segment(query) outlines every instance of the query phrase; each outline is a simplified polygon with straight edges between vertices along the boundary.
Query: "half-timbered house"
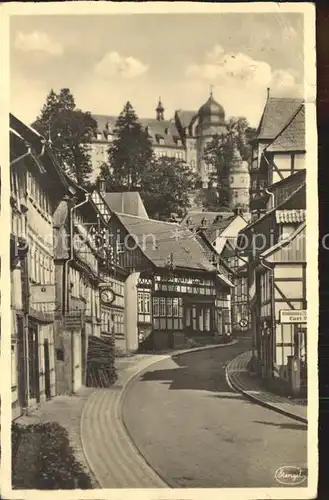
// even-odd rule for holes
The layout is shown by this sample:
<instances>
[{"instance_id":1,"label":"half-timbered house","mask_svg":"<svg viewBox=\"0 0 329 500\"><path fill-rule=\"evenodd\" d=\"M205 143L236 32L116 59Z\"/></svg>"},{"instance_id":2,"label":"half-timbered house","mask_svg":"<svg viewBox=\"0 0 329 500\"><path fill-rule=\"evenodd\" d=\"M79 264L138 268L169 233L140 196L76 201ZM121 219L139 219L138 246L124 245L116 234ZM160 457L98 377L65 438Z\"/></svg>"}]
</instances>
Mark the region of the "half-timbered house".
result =
<instances>
[{"instance_id":1,"label":"half-timbered house","mask_svg":"<svg viewBox=\"0 0 329 500\"><path fill-rule=\"evenodd\" d=\"M305 235L306 231L305 126L304 106L299 100L268 98L256 138L253 142L253 149L258 151L251 165L252 191L250 206L252 217L252 222L239 233L239 245L246 253L248 261L248 282L255 367L271 383L283 390L298 394L305 393L306 375L306 266Z\"/></svg>"},{"instance_id":2,"label":"half-timbered house","mask_svg":"<svg viewBox=\"0 0 329 500\"><path fill-rule=\"evenodd\" d=\"M225 277L209 262L202 248L191 233L177 224L157 221L140 217L114 213L109 225L114 245L114 250L118 256L119 264L130 273L125 282L125 331L128 350L137 350L141 345L159 350L184 346L188 337L213 337L218 333L216 312L229 309L227 287L229 280Z\"/></svg>"},{"instance_id":3,"label":"half-timbered house","mask_svg":"<svg viewBox=\"0 0 329 500\"><path fill-rule=\"evenodd\" d=\"M75 184L72 180L68 179L71 195L63 199L54 216L54 240L56 241L55 258L56 286L56 309L59 313L55 325L56 369L56 380L57 394L69 394L74 392L87 382L87 358L90 338L112 337L117 329L122 330L122 322L117 316L123 317L123 305L121 300L123 284L120 280L123 270L119 270L112 258L111 247L107 240L107 225L110 218L110 211L98 192L89 193ZM117 308L115 312L109 307L114 301ZM106 288L109 297L100 297Z\"/></svg>"},{"instance_id":4,"label":"half-timbered house","mask_svg":"<svg viewBox=\"0 0 329 500\"><path fill-rule=\"evenodd\" d=\"M289 177L298 171L305 169L305 124L304 105L301 99L268 97L256 136L251 142L252 150L252 157L250 165L250 211L254 220L271 207L272 198L267 196L266 189L271 186ZM268 198L268 205L264 207L262 201L264 196Z\"/></svg>"},{"instance_id":5,"label":"half-timbered house","mask_svg":"<svg viewBox=\"0 0 329 500\"><path fill-rule=\"evenodd\" d=\"M41 136L14 116L10 114L10 156L12 232L11 237L11 263L12 281L11 285L13 321L12 326L12 393L13 419L28 408L55 395L54 336L55 274L54 259L53 222L54 214L68 188L67 182L59 169L50 149Z\"/></svg>"}]
</instances>

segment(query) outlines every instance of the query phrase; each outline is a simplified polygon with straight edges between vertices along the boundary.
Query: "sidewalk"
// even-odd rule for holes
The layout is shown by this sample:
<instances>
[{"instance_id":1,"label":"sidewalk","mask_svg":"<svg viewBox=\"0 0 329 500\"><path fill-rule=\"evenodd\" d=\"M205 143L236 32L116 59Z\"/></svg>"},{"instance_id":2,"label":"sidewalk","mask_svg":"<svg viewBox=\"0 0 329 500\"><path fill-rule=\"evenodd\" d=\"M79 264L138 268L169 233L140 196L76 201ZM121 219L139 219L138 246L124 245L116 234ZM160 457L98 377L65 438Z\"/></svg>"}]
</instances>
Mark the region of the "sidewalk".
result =
<instances>
[{"instance_id":1,"label":"sidewalk","mask_svg":"<svg viewBox=\"0 0 329 500\"><path fill-rule=\"evenodd\" d=\"M241 393L246 397L263 406L302 422L307 423L307 404L304 405L297 401L276 395L264 389L260 380L251 376L248 370L248 363L251 358L252 353L249 351L238 356L229 363L226 368L226 377L229 384L235 390Z\"/></svg>"},{"instance_id":2,"label":"sidewalk","mask_svg":"<svg viewBox=\"0 0 329 500\"><path fill-rule=\"evenodd\" d=\"M218 344L174 351L169 351L157 354L136 354L132 356L116 358L118 380L112 387L99 389L82 387L74 396L57 396L50 400L41 404L26 416L19 417L15 422L22 425L34 424L40 422L57 422L68 431L70 443L77 458L91 478L92 483L94 488L168 488L167 484L157 475L141 456L129 438L121 418L121 408L124 392L130 381L142 371L154 363L180 354L216 348L223 348L235 344L237 339L227 344Z\"/></svg>"},{"instance_id":3,"label":"sidewalk","mask_svg":"<svg viewBox=\"0 0 329 500\"><path fill-rule=\"evenodd\" d=\"M46 402L41 403L36 409L30 410L28 415L17 418L14 422L20 425L29 425L48 422L56 422L67 430L70 443L76 458L81 464L88 475L89 475L94 488L98 488L98 484L91 472L85 457L82 446L80 428L82 411L86 402L95 389L93 388L82 387L74 396L58 396Z\"/></svg>"},{"instance_id":4,"label":"sidewalk","mask_svg":"<svg viewBox=\"0 0 329 500\"><path fill-rule=\"evenodd\" d=\"M118 380L110 389L97 389L91 394L84 407L81 419L81 432L83 449L90 468L93 472L101 488L165 488L169 487L153 470L146 462L132 442L122 421L121 414L122 403L125 390L130 381L141 372L153 364L180 354L199 351L212 348L223 348L238 342L235 340L228 344L219 344L157 354L137 354L131 357L117 358Z\"/></svg>"}]
</instances>

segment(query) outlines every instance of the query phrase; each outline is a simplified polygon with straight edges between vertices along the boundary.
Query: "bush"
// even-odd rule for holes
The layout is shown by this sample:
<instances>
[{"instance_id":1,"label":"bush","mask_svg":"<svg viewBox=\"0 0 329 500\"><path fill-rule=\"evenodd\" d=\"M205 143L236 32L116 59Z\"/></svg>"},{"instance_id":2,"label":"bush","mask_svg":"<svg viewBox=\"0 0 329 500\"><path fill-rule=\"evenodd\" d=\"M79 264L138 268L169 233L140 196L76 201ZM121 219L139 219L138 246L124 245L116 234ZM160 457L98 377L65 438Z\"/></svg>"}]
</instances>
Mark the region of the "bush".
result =
<instances>
[{"instance_id":1,"label":"bush","mask_svg":"<svg viewBox=\"0 0 329 500\"><path fill-rule=\"evenodd\" d=\"M91 480L75 457L69 442L67 430L56 423L51 422L31 425L17 429L18 426L13 426L12 434L13 452L15 443L16 451L13 455L13 487L23 489L27 488L40 489L87 489L92 488ZM30 463L30 467L24 466L24 462ZM17 438L20 442L17 446Z\"/></svg>"}]
</instances>

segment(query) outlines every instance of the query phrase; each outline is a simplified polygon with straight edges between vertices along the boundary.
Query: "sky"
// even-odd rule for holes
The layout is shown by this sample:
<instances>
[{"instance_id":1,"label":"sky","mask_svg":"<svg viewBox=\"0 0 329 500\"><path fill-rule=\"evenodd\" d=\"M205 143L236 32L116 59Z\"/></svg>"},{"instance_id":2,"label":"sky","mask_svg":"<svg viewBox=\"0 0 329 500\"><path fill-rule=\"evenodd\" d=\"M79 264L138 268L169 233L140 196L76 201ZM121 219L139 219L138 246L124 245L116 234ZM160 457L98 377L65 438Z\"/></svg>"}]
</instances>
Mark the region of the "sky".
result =
<instances>
[{"instance_id":1,"label":"sky","mask_svg":"<svg viewBox=\"0 0 329 500\"><path fill-rule=\"evenodd\" d=\"M73 94L78 108L97 114L118 115L128 99L140 117L152 118L160 95L165 109L165 118L171 118L176 109L198 110L207 99L212 85L214 97L224 108L227 116L245 116L253 127L258 125L269 86L271 95L299 95L303 81L303 15L299 13L242 13L196 14L112 14L90 16L68 15L12 16L10 23L10 111L28 123L32 123L39 113L51 88L57 91L64 87L69 88Z\"/></svg>"}]
</instances>

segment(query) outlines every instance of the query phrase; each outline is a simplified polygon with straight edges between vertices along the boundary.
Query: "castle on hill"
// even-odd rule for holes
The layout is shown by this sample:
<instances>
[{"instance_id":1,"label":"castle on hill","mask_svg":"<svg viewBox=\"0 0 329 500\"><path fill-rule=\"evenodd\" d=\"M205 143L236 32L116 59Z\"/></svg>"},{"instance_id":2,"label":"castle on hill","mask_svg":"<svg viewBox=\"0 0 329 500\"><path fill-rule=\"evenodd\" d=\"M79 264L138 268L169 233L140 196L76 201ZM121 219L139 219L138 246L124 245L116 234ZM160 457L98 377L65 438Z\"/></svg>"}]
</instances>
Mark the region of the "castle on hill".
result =
<instances>
[{"instance_id":1,"label":"castle on hill","mask_svg":"<svg viewBox=\"0 0 329 500\"><path fill-rule=\"evenodd\" d=\"M154 153L157 157L166 156L184 160L201 178L200 190L194 194L194 199L198 198L197 194L208 188L213 171L213 167L205 163L204 156L206 145L217 135L222 136L227 133L224 108L215 100L212 91L207 101L202 105L198 111L177 110L172 118L165 119L165 109L160 98L156 108L154 118L142 118L138 120L148 133L153 147ZM235 149L234 157L228 177L225 181L229 188L229 201L230 209L241 208L247 211L249 206L249 190L250 186L248 164L242 160L239 150ZM91 150L93 169L92 180L96 179L99 173L101 165L108 160L107 155L108 147L114 137L114 132L117 116L99 115L92 115L98 126L96 136L91 146Z\"/></svg>"}]
</instances>

